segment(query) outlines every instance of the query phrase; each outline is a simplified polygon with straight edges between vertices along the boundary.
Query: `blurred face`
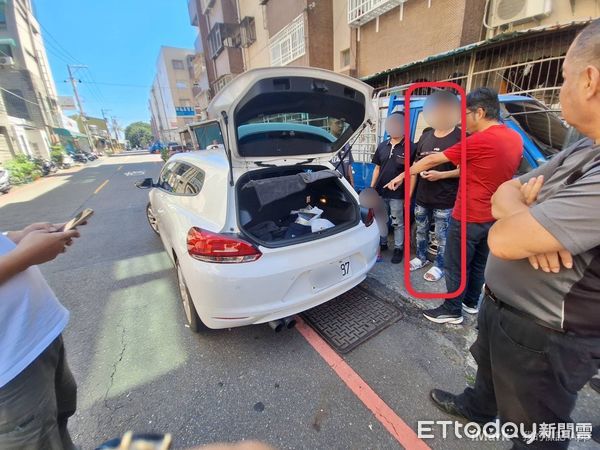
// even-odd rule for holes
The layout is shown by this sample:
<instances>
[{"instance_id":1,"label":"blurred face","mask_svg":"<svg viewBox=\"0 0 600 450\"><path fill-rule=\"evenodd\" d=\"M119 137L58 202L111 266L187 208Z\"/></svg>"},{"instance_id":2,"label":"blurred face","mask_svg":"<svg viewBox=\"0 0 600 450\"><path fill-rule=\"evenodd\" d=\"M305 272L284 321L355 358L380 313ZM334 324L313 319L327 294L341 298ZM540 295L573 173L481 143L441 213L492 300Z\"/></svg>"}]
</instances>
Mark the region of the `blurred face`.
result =
<instances>
[{"instance_id":1,"label":"blurred face","mask_svg":"<svg viewBox=\"0 0 600 450\"><path fill-rule=\"evenodd\" d=\"M448 102L426 102L424 108L425 121L436 130L449 130L454 128L460 121L460 105Z\"/></svg>"},{"instance_id":2,"label":"blurred face","mask_svg":"<svg viewBox=\"0 0 600 450\"><path fill-rule=\"evenodd\" d=\"M396 114L397 115L392 115L387 118L385 123L385 127L386 131L391 138L398 139L402 138L404 135L404 117L400 115Z\"/></svg>"}]
</instances>

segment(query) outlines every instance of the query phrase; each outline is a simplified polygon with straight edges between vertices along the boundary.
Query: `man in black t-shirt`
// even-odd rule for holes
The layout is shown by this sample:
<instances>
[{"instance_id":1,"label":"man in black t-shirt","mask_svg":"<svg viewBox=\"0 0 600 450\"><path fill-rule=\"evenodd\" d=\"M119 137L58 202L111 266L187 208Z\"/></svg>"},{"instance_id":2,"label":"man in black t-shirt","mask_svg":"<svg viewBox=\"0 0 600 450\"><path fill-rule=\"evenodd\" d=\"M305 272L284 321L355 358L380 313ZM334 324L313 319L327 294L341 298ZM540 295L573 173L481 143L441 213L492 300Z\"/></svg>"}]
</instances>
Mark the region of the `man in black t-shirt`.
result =
<instances>
[{"instance_id":1,"label":"man in black t-shirt","mask_svg":"<svg viewBox=\"0 0 600 450\"><path fill-rule=\"evenodd\" d=\"M437 253L434 265L424 275L424 279L428 281L438 281L444 274L444 259L447 231L452 210L457 195L459 170L454 164L448 162L418 174L411 174L412 183L417 182L416 189L416 196L415 219L417 227L416 246L416 257L410 261L410 270L414 271L428 264L427 253L430 232L430 222L433 218L435 239L437 243ZM441 152L460 141L461 131L456 126L460 110L460 103L457 97L449 91L436 91L427 98L424 107L425 120L434 127L426 130L417 143L416 154L416 159L421 159L428 155Z\"/></svg>"},{"instance_id":2,"label":"man in black t-shirt","mask_svg":"<svg viewBox=\"0 0 600 450\"><path fill-rule=\"evenodd\" d=\"M398 264L402 261L404 242L404 218L403 214L404 202L404 189L402 184L397 190L386 189L384 186L405 170L405 148L404 125L404 114L400 112L393 112L385 121L386 132L391 137L379 144L371 162L375 165L371 186L376 189L385 202L394 232L394 251L391 263ZM387 234L380 237L380 244L381 250L387 250ZM411 142L411 164L414 157L414 146Z\"/></svg>"}]
</instances>

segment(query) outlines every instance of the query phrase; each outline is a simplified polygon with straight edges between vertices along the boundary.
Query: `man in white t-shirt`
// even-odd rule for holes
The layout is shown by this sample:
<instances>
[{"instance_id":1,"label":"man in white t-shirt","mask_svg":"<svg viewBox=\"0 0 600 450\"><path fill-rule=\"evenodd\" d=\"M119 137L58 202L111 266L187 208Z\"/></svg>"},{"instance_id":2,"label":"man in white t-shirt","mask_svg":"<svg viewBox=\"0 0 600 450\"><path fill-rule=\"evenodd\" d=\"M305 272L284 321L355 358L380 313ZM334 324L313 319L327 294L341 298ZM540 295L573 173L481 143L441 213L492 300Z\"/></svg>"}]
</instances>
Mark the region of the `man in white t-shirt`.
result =
<instances>
[{"instance_id":1,"label":"man in white t-shirt","mask_svg":"<svg viewBox=\"0 0 600 450\"><path fill-rule=\"evenodd\" d=\"M20 231L1 233L0 238L0 449L36 449L61 450L74 448L67 429L67 420L76 410L76 384L67 364L61 334L68 321L69 313L59 302L43 277L37 265L52 260L65 250L79 234L76 230L60 231L61 226L47 223L36 223Z\"/></svg>"}]
</instances>

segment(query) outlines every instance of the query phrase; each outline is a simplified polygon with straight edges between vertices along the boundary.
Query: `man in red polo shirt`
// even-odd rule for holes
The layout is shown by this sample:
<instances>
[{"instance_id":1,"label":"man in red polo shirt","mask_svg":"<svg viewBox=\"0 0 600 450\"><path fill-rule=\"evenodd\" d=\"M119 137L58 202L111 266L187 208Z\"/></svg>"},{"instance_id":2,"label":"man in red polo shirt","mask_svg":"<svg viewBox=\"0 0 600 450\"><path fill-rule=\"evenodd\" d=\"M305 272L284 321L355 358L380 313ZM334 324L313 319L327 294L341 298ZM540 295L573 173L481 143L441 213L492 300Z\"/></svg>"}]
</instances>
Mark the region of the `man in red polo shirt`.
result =
<instances>
[{"instance_id":1,"label":"man in red polo shirt","mask_svg":"<svg viewBox=\"0 0 600 450\"><path fill-rule=\"evenodd\" d=\"M461 176L466 176L467 195L465 200L459 191L448 230L446 249L446 284L448 292L454 292L459 289L461 278L460 252L461 247L460 230L460 213L462 204L466 201L466 225L467 229L466 256L466 287L457 298L446 300L441 306L424 312L424 316L433 322L459 324L463 321L462 310L474 314L478 312L478 303L484 280L484 272L489 250L487 242L488 233L494 221L491 210L491 197L500 185L514 176L521 161L523 149L522 139L518 133L501 123L500 118L500 105L497 92L488 88L478 88L467 95L466 128L471 134L466 140L466 152L467 166L465 170L461 170ZM444 163L450 162L456 165L461 165L461 144L457 143L443 152L430 155L411 165L410 173L419 173ZM388 184L387 188L394 190L400 185L405 176L403 172Z\"/></svg>"}]
</instances>

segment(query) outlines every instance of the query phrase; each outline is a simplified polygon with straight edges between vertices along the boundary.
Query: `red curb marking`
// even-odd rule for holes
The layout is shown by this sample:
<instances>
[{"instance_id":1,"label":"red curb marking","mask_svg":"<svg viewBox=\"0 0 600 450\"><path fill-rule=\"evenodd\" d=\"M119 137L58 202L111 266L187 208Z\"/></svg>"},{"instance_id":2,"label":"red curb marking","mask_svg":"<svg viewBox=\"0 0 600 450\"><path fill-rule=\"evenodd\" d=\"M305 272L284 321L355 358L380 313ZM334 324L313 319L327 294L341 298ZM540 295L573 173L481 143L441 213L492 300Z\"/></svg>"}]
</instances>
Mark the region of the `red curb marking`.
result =
<instances>
[{"instance_id":1,"label":"red curb marking","mask_svg":"<svg viewBox=\"0 0 600 450\"><path fill-rule=\"evenodd\" d=\"M350 366L345 360L341 357L311 328L297 315L297 324L296 328L307 341L366 407L373 413L376 418L384 427L404 448L412 450L431 450L429 446L422 440L415 433L376 393Z\"/></svg>"}]
</instances>

